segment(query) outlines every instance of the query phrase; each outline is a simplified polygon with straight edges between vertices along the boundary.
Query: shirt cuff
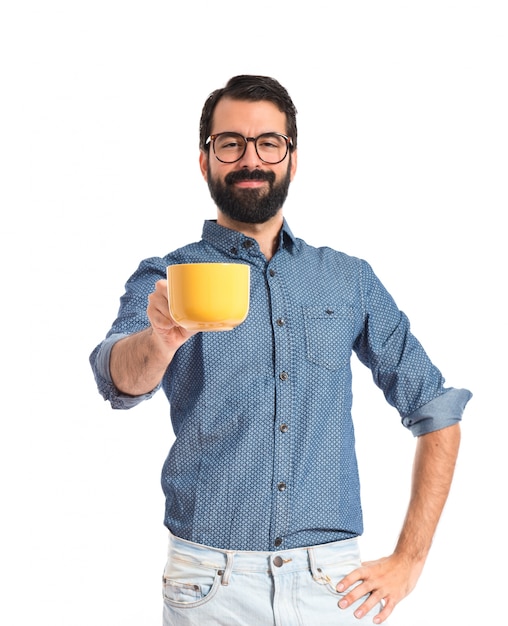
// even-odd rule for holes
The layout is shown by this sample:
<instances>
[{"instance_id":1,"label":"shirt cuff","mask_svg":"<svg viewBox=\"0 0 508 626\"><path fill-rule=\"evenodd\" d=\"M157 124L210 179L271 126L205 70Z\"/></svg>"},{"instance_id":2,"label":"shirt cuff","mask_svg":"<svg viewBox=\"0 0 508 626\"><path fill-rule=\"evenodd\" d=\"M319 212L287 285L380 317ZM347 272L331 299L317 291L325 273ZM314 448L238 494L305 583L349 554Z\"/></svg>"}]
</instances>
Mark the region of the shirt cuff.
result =
<instances>
[{"instance_id":1,"label":"shirt cuff","mask_svg":"<svg viewBox=\"0 0 508 626\"><path fill-rule=\"evenodd\" d=\"M466 389L461 389L449 388L441 395L435 398L415 411L411 414L403 418L402 423L412 432L414 436L418 436L450 426L460 421L465 407L467 403L472 397L472 393Z\"/></svg>"},{"instance_id":2,"label":"shirt cuff","mask_svg":"<svg viewBox=\"0 0 508 626\"><path fill-rule=\"evenodd\" d=\"M152 397L160 387L160 384L149 393L136 396L130 396L119 391L114 384L111 376L109 362L110 364L110 356L113 345L128 334L118 333L110 336L104 340L97 354L95 364L96 374L101 380L101 386L103 395L110 403L113 409L129 409Z\"/></svg>"}]
</instances>

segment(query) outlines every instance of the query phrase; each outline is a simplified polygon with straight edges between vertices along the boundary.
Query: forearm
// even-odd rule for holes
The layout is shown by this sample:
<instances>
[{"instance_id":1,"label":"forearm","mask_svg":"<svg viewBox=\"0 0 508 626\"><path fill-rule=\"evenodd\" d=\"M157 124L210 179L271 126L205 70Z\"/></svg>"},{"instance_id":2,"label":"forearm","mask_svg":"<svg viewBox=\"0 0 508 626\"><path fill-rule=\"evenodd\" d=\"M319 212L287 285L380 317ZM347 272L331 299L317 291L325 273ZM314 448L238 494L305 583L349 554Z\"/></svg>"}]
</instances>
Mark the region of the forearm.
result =
<instances>
[{"instance_id":1,"label":"forearm","mask_svg":"<svg viewBox=\"0 0 508 626\"><path fill-rule=\"evenodd\" d=\"M145 394L153 390L160 382L175 352L164 349L151 327L119 340L112 348L110 359L110 372L113 383L120 392L134 396Z\"/></svg>"},{"instance_id":2,"label":"forearm","mask_svg":"<svg viewBox=\"0 0 508 626\"><path fill-rule=\"evenodd\" d=\"M411 497L407 513L397 545L395 553L413 563L423 565L430 549L435 532L449 493L454 471L460 443L460 425L456 424L418 437L413 469Z\"/></svg>"}]
</instances>

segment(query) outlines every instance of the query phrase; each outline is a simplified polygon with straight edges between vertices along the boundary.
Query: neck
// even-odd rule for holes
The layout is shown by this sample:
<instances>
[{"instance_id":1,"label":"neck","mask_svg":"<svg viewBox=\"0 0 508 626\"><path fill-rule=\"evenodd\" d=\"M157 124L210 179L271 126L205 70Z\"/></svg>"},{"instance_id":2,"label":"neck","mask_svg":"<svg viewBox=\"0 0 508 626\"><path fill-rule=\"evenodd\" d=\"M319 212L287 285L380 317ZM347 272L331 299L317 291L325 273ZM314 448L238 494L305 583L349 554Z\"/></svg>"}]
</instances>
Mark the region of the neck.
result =
<instances>
[{"instance_id":1,"label":"neck","mask_svg":"<svg viewBox=\"0 0 508 626\"><path fill-rule=\"evenodd\" d=\"M262 252L268 261L272 258L278 248L279 235L283 222L282 209L273 218L262 224L252 224L236 221L226 216L219 210L218 212L217 223L222 226L240 232L246 236L256 240Z\"/></svg>"}]
</instances>

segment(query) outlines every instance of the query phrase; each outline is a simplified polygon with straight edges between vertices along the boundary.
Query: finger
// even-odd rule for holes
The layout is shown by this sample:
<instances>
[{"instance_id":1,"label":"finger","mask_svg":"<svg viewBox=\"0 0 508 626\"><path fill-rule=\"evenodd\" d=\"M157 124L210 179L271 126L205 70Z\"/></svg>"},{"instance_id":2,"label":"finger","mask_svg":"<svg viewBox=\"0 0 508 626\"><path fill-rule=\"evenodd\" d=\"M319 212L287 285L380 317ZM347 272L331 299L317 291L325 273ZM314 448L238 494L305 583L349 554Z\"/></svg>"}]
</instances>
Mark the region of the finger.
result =
<instances>
[{"instance_id":1,"label":"finger","mask_svg":"<svg viewBox=\"0 0 508 626\"><path fill-rule=\"evenodd\" d=\"M155 317L159 319L167 321L168 320L172 322L172 325L175 325L174 321L171 317L169 307L167 293L160 285L163 281L158 281L158 282L154 291L148 295L148 302L147 313L149 317Z\"/></svg>"},{"instance_id":2,"label":"finger","mask_svg":"<svg viewBox=\"0 0 508 626\"><path fill-rule=\"evenodd\" d=\"M354 615L357 619L361 619L374 609L377 613L374 618L374 623L380 623L379 618L382 612L382 608L383 608L379 594L373 593L369 594L365 597L365 601L360 604L354 611ZM357 600L361 599L361 597L349 602L348 606ZM338 604L343 609L342 605L343 600ZM346 601L346 598L342 599Z\"/></svg>"},{"instance_id":3,"label":"finger","mask_svg":"<svg viewBox=\"0 0 508 626\"><path fill-rule=\"evenodd\" d=\"M367 597L371 590L364 582L361 582L339 600L338 606L343 609L347 608L362 598Z\"/></svg>"},{"instance_id":4,"label":"finger","mask_svg":"<svg viewBox=\"0 0 508 626\"><path fill-rule=\"evenodd\" d=\"M382 624L390 616L395 606L395 604L388 602L382 604L382 608L378 614L374 616L373 621L374 624Z\"/></svg>"},{"instance_id":5,"label":"finger","mask_svg":"<svg viewBox=\"0 0 508 626\"><path fill-rule=\"evenodd\" d=\"M165 295L165 296L167 300L168 294L168 283L166 279L159 279L155 284L155 290L156 292L160 292Z\"/></svg>"},{"instance_id":6,"label":"finger","mask_svg":"<svg viewBox=\"0 0 508 626\"><path fill-rule=\"evenodd\" d=\"M362 568L357 568L351 572L337 583L336 587L336 591L340 593L344 592L356 583L363 582L363 573Z\"/></svg>"},{"instance_id":7,"label":"finger","mask_svg":"<svg viewBox=\"0 0 508 626\"><path fill-rule=\"evenodd\" d=\"M147 311L147 315L151 324L154 329L160 329L166 331L170 329L176 325L174 321L171 317L169 313L160 307L159 303L155 302L150 302Z\"/></svg>"}]
</instances>

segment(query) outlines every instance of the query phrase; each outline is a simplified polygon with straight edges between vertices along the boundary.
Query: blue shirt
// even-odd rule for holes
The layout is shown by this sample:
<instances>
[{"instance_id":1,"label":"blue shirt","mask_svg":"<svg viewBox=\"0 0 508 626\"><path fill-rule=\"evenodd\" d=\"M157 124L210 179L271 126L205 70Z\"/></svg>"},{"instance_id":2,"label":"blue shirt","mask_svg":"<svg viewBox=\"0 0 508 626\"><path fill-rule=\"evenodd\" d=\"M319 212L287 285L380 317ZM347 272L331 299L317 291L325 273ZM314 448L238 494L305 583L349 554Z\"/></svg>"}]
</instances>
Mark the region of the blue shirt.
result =
<instances>
[{"instance_id":1,"label":"blue shirt","mask_svg":"<svg viewBox=\"0 0 508 626\"><path fill-rule=\"evenodd\" d=\"M352 385L350 359L353 351L368 368L389 403L399 411L402 423L417 436L458 422L471 393L464 389L444 388L444 379L411 332L407 317L400 311L367 262L325 247L317 249L294 237L285 221L281 231L278 251L268 263L255 240L207 220L200 240L162 257L143 260L127 283L117 318L103 342L92 352L90 359L100 393L117 409L129 409L158 391L138 397L123 395L114 386L108 369L111 346L122 337L150 326L146 314L147 298L157 280L166 277L166 265L187 262L244 262L251 266L251 299L248 319L232 331L198 333L180 347L160 383L168 399L175 439L162 469L162 486L166 497L165 524L178 537L214 547L239 550L277 550L319 544L361 535L363 527L352 415Z\"/></svg>"}]
</instances>

